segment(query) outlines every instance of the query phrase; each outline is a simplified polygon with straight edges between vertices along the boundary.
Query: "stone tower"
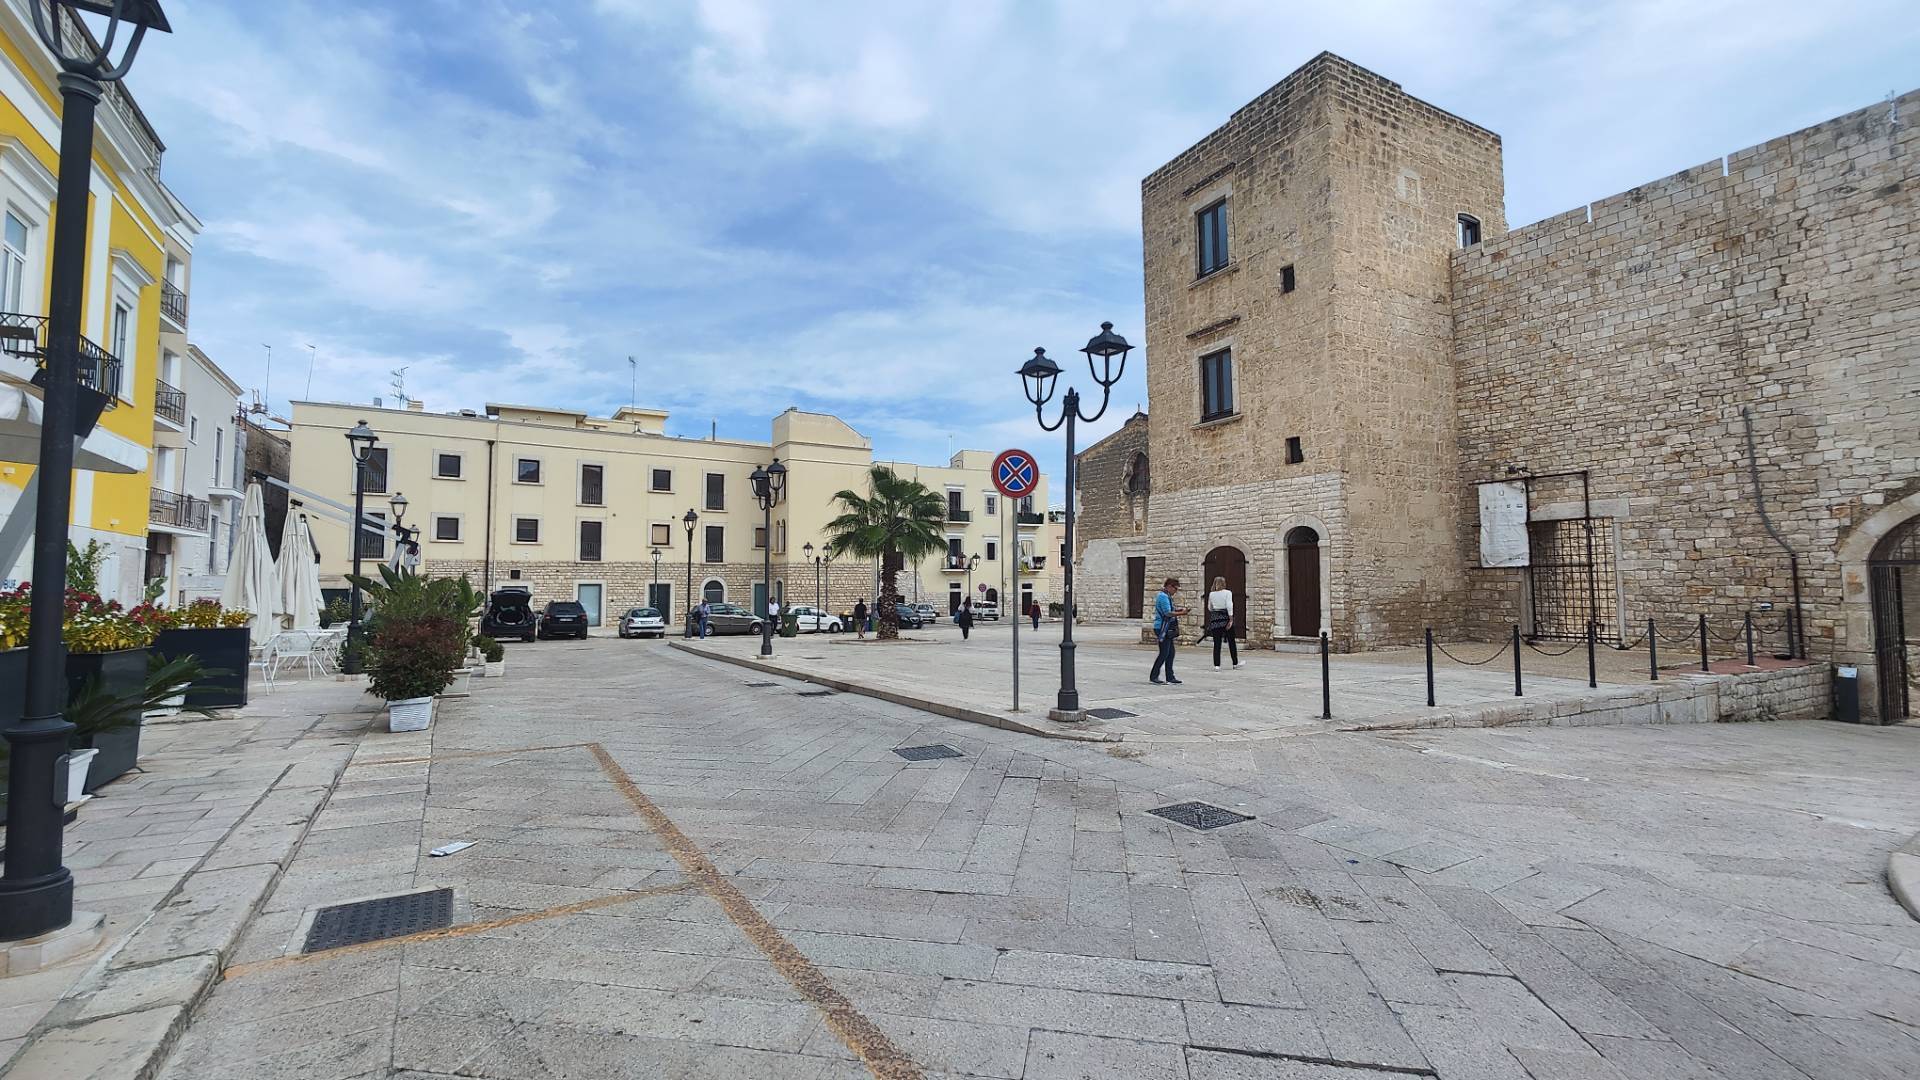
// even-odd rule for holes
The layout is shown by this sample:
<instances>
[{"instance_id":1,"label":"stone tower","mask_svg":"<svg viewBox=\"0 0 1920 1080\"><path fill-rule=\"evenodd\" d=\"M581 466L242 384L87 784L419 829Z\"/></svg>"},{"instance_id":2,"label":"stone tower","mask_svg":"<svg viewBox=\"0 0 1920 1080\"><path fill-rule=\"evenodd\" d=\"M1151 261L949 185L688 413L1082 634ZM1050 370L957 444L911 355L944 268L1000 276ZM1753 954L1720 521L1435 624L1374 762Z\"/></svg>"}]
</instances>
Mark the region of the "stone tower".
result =
<instances>
[{"instance_id":1,"label":"stone tower","mask_svg":"<svg viewBox=\"0 0 1920 1080\"><path fill-rule=\"evenodd\" d=\"M1399 85L1324 52L1241 109L1227 123L1145 179L1142 197L1154 504L1149 537L1149 589L1165 576L1180 576L1192 599L1218 574L1235 586L1242 632L1252 639L1314 638L1325 628L1339 649L1406 642L1455 620L1465 583L1454 540L1459 516L1449 257L1456 247L1505 232L1499 136L1406 94Z\"/></svg>"}]
</instances>

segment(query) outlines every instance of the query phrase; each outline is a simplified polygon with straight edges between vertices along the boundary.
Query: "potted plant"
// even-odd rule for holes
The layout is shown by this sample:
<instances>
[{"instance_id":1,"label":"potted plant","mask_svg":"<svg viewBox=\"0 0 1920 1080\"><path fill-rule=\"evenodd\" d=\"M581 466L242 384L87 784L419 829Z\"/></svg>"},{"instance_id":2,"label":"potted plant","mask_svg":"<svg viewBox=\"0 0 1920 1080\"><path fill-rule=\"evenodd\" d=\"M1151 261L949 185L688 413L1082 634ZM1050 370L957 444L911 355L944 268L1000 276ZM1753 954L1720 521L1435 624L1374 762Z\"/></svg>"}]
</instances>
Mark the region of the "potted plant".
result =
<instances>
[{"instance_id":1,"label":"potted plant","mask_svg":"<svg viewBox=\"0 0 1920 1080\"><path fill-rule=\"evenodd\" d=\"M238 707L247 704L250 653L249 612L224 609L218 600L199 599L180 609L151 609L159 627L153 645L155 654L169 660L192 656L201 662L200 675L185 691L185 703L197 708Z\"/></svg>"},{"instance_id":2,"label":"potted plant","mask_svg":"<svg viewBox=\"0 0 1920 1080\"><path fill-rule=\"evenodd\" d=\"M76 727L70 739L70 756L88 756L83 791L89 794L132 768L137 759L141 718L205 674L201 664L191 657L168 660L141 652L137 653L143 664L131 678L120 666L128 651L116 653L113 665L103 665L100 675L72 684L64 717ZM185 710L208 716L216 715L209 708L187 705Z\"/></svg>"},{"instance_id":3,"label":"potted plant","mask_svg":"<svg viewBox=\"0 0 1920 1080\"><path fill-rule=\"evenodd\" d=\"M387 700L390 732L424 730L431 724L435 696L445 689L452 680L464 639L461 625L444 613L401 614L386 610L374 626L366 648L369 692Z\"/></svg>"},{"instance_id":4,"label":"potted plant","mask_svg":"<svg viewBox=\"0 0 1920 1080\"><path fill-rule=\"evenodd\" d=\"M483 636L478 639L484 663L483 670L485 677L502 677L504 673L504 648L502 644L490 637Z\"/></svg>"}]
</instances>

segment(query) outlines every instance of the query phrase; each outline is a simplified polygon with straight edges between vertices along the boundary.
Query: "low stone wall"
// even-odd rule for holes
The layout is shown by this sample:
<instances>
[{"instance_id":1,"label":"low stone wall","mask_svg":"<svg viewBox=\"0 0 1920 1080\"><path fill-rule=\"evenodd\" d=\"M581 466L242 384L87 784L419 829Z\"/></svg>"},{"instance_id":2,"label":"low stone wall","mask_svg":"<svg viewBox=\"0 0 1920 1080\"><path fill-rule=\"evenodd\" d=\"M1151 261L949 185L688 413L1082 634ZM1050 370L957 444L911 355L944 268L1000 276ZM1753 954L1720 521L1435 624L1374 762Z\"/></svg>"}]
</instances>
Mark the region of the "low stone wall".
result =
<instances>
[{"instance_id":1,"label":"low stone wall","mask_svg":"<svg viewBox=\"0 0 1920 1080\"><path fill-rule=\"evenodd\" d=\"M1774 670L1710 676L1679 674L1641 687L1603 688L1577 698L1428 709L1397 714L1350 726L1347 730L1386 730L1437 727L1567 726L1716 723L1824 719L1830 715L1831 667L1823 663Z\"/></svg>"}]
</instances>

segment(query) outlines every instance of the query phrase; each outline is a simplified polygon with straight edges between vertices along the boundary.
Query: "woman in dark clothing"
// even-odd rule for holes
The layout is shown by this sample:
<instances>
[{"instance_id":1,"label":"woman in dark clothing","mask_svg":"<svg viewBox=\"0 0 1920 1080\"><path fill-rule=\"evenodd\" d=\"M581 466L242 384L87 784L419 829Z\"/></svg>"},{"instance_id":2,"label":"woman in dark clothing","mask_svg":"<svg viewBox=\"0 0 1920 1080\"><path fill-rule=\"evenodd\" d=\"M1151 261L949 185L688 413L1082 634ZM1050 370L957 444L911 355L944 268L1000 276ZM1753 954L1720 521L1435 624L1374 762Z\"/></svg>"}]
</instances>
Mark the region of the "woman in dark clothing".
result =
<instances>
[{"instance_id":1,"label":"woman in dark clothing","mask_svg":"<svg viewBox=\"0 0 1920 1080\"><path fill-rule=\"evenodd\" d=\"M960 628L964 641L969 638L970 630L974 623L974 619L970 599L964 599L954 616L954 622Z\"/></svg>"},{"instance_id":2,"label":"woman in dark clothing","mask_svg":"<svg viewBox=\"0 0 1920 1080\"><path fill-rule=\"evenodd\" d=\"M853 619L857 635L860 639L864 639L867 626L868 608L863 597L856 604L853 611Z\"/></svg>"},{"instance_id":3,"label":"woman in dark clothing","mask_svg":"<svg viewBox=\"0 0 1920 1080\"><path fill-rule=\"evenodd\" d=\"M1030 602L1029 614L1035 631L1039 629L1041 617L1041 610L1037 600Z\"/></svg>"}]
</instances>

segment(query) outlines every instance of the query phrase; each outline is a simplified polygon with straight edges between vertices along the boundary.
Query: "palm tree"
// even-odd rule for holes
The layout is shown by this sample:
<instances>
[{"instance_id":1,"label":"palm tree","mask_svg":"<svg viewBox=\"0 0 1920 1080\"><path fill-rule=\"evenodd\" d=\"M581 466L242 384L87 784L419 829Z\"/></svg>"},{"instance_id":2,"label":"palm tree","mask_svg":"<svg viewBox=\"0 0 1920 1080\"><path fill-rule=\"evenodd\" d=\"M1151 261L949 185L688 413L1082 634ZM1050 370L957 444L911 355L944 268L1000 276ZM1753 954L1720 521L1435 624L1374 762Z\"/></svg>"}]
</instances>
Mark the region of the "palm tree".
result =
<instances>
[{"instance_id":1,"label":"palm tree","mask_svg":"<svg viewBox=\"0 0 1920 1080\"><path fill-rule=\"evenodd\" d=\"M849 489L832 496L845 510L826 525L833 550L862 558L881 558L882 588L876 603L880 639L897 639L899 626L896 605L898 571L905 560L917 560L945 548L944 527L946 504L941 497L917 481L899 477L886 467L875 465L869 473L869 494L864 496Z\"/></svg>"}]
</instances>

